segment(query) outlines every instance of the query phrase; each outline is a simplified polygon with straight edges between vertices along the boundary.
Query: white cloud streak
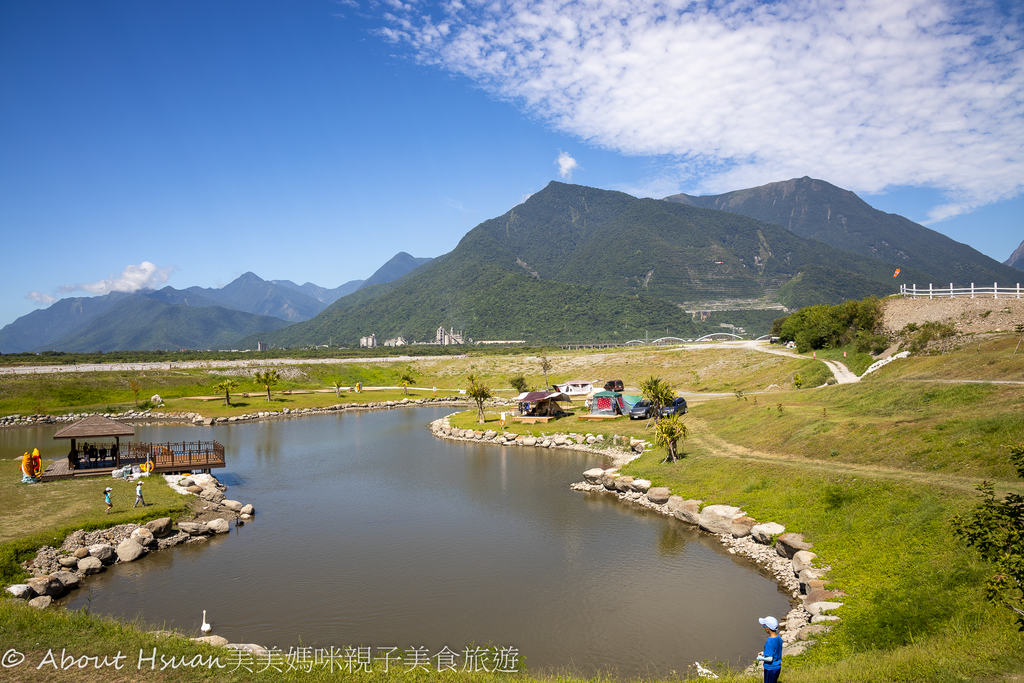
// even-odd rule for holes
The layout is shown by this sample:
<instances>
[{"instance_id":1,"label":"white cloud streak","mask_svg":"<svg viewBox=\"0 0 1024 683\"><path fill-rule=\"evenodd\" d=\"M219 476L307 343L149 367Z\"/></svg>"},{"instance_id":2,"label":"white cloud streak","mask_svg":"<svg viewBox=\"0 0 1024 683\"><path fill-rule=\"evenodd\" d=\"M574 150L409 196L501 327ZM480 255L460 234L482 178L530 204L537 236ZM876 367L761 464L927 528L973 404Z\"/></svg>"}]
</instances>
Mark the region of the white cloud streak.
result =
<instances>
[{"instance_id":1,"label":"white cloud streak","mask_svg":"<svg viewBox=\"0 0 1024 683\"><path fill-rule=\"evenodd\" d=\"M48 305L57 301L57 298L47 294L34 291L30 291L24 298L44 305Z\"/></svg>"},{"instance_id":2,"label":"white cloud streak","mask_svg":"<svg viewBox=\"0 0 1024 683\"><path fill-rule=\"evenodd\" d=\"M569 153L560 151L559 155L554 163L559 167L559 175L564 179L571 179L572 173L578 166L577 162Z\"/></svg>"},{"instance_id":3,"label":"white cloud streak","mask_svg":"<svg viewBox=\"0 0 1024 683\"><path fill-rule=\"evenodd\" d=\"M103 295L112 292L133 292L143 289L149 289L166 282L176 268L172 267L159 267L147 260L138 265L128 265L121 274L116 276L112 274L108 279L90 283L58 286L58 291L65 294L76 291L83 291L98 295Z\"/></svg>"},{"instance_id":4,"label":"white cloud streak","mask_svg":"<svg viewBox=\"0 0 1024 683\"><path fill-rule=\"evenodd\" d=\"M495 95L510 100L559 129L594 145L628 154L666 157L666 177L652 179L652 186L687 185L700 192L720 192L808 174L857 191L877 193L898 185L941 188L950 202L933 213L938 220L1024 191L1024 46L1021 10L1011 4L1009 17L995 3L981 0L784 0L763 4L750 0L581 0L574 2L543 0L457 0L432 7L389 0L388 27L378 32L384 39L411 46L418 60L466 76Z\"/></svg>"}]
</instances>

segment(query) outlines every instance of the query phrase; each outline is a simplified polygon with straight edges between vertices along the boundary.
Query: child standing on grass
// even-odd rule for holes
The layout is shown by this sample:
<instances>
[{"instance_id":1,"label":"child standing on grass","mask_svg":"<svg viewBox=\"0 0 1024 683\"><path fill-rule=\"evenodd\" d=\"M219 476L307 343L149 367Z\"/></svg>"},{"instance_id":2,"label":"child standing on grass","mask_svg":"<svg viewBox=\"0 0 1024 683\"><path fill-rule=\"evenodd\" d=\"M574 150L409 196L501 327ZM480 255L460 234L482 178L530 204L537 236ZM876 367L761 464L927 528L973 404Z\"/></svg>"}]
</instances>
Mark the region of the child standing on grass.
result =
<instances>
[{"instance_id":1,"label":"child standing on grass","mask_svg":"<svg viewBox=\"0 0 1024 683\"><path fill-rule=\"evenodd\" d=\"M763 663L764 683L774 683L778 681L781 670L782 649L783 645L782 639L778 634L778 620L771 616L759 619L759 623L763 626L768 636L763 651L758 654L757 660Z\"/></svg>"},{"instance_id":2,"label":"child standing on grass","mask_svg":"<svg viewBox=\"0 0 1024 683\"><path fill-rule=\"evenodd\" d=\"M112 492L112 488L106 487L104 493L104 501L107 507L106 506L105 514L109 514L112 508L112 501L111 496Z\"/></svg>"},{"instance_id":3,"label":"child standing on grass","mask_svg":"<svg viewBox=\"0 0 1024 683\"><path fill-rule=\"evenodd\" d=\"M136 487L136 500L133 508L138 506L141 503L144 508L146 505L142 493L142 485L143 481L139 480Z\"/></svg>"}]
</instances>

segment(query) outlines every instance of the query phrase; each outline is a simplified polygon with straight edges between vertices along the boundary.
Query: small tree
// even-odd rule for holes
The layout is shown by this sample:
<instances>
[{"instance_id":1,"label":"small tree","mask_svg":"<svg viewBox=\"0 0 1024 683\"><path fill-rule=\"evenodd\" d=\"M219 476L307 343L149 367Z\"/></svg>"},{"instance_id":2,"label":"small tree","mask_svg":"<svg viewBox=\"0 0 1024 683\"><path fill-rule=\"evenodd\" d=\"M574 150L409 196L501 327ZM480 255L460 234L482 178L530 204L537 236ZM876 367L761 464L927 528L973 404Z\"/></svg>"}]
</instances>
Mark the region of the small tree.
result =
<instances>
[{"instance_id":1,"label":"small tree","mask_svg":"<svg viewBox=\"0 0 1024 683\"><path fill-rule=\"evenodd\" d=\"M134 399L135 407L138 408L138 398L141 388L141 383L137 380L139 379L131 378L128 383L133 395Z\"/></svg>"},{"instance_id":2,"label":"small tree","mask_svg":"<svg viewBox=\"0 0 1024 683\"><path fill-rule=\"evenodd\" d=\"M662 462L676 462L677 458L677 443L680 439L684 439L688 436L689 432L688 428L678 415L674 414L660 419L656 422L655 443L659 445L665 445L667 449L667 454L666 459Z\"/></svg>"},{"instance_id":3,"label":"small tree","mask_svg":"<svg viewBox=\"0 0 1024 683\"><path fill-rule=\"evenodd\" d=\"M1024 340L1024 323L1017 323L1015 326L1015 332L1021 336L1015 348L1014 353L1015 354Z\"/></svg>"},{"instance_id":4,"label":"small tree","mask_svg":"<svg viewBox=\"0 0 1024 683\"><path fill-rule=\"evenodd\" d=\"M986 481L976 487L982 493L982 500L968 516L958 515L953 519L954 532L969 546L976 548L984 559L995 564L996 573L986 583L986 600L1003 605L1015 613L1019 630L1024 631L1024 496L1014 493L1007 493L1001 501L995 498L994 483ZM1024 478L1024 442L1010 447L1010 457L1017 471L1018 476Z\"/></svg>"},{"instance_id":5,"label":"small tree","mask_svg":"<svg viewBox=\"0 0 1024 683\"><path fill-rule=\"evenodd\" d=\"M342 383L340 379L336 378L330 386L336 391L336 397L340 398L340 394L342 389L347 387L347 385Z\"/></svg>"},{"instance_id":6,"label":"small tree","mask_svg":"<svg viewBox=\"0 0 1024 683\"><path fill-rule=\"evenodd\" d=\"M670 404L675 397L672 387L663 380L652 375L640 383L640 390L645 399L651 403L651 409L650 413L651 417L655 419L660 418L662 410L666 405Z\"/></svg>"},{"instance_id":7,"label":"small tree","mask_svg":"<svg viewBox=\"0 0 1024 683\"><path fill-rule=\"evenodd\" d=\"M265 389L267 393L267 402L271 401L271 387L277 383L280 378L278 372L275 370L256 371L253 376L255 383Z\"/></svg>"},{"instance_id":8,"label":"small tree","mask_svg":"<svg viewBox=\"0 0 1024 683\"><path fill-rule=\"evenodd\" d=\"M527 380L525 378L523 374L519 374L519 375L509 378L509 382L512 387L520 393L526 392L528 388Z\"/></svg>"},{"instance_id":9,"label":"small tree","mask_svg":"<svg viewBox=\"0 0 1024 683\"><path fill-rule=\"evenodd\" d=\"M408 389L409 385L413 383L415 379L411 371L407 371L400 375L400 382L403 387L404 394L408 395Z\"/></svg>"},{"instance_id":10,"label":"small tree","mask_svg":"<svg viewBox=\"0 0 1024 683\"><path fill-rule=\"evenodd\" d=\"M552 364L546 355L542 355L540 359L541 366L545 379L545 389L549 388L548 379L548 372L552 369Z\"/></svg>"},{"instance_id":11,"label":"small tree","mask_svg":"<svg viewBox=\"0 0 1024 683\"><path fill-rule=\"evenodd\" d=\"M470 374L467 378L470 384L467 393L476 403L478 410L478 424L485 424L484 413L484 402L492 396L490 389L485 385L479 382L474 374Z\"/></svg>"},{"instance_id":12,"label":"small tree","mask_svg":"<svg viewBox=\"0 0 1024 683\"><path fill-rule=\"evenodd\" d=\"M238 382L234 379L227 379L217 384L214 388L219 392L223 392L225 395L225 405L230 407L230 391L236 389L238 386Z\"/></svg>"}]
</instances>

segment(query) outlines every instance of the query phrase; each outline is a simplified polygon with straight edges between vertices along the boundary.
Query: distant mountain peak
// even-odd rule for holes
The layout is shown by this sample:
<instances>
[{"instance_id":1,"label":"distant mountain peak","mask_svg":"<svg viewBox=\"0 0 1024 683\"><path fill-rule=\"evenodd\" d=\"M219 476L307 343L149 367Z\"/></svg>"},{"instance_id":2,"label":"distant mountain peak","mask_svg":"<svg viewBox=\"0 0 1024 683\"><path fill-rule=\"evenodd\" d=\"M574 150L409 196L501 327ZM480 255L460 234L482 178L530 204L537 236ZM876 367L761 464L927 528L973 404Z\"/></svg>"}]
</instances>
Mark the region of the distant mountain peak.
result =
<instances>
[{"instance_id":1,"label":"distant mountain peak","mask_svg":"<svg viewBox=\"0 0 1024 683\"><path fill-rule=\"evenodd\" d=\"M1006 265L1016 269L1024 271L1024 240L1004 263Z\"/></svg>"}]
</instances>

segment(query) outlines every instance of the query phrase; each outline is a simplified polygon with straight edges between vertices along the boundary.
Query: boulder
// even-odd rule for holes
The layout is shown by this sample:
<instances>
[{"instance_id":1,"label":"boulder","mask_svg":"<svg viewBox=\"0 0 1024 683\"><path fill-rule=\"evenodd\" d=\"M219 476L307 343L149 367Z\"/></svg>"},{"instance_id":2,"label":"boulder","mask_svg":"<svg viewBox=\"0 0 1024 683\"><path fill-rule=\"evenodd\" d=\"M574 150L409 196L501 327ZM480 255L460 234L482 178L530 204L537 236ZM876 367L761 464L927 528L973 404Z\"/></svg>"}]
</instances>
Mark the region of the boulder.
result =
<instances>
[{"instance_id":1,"label":"boulder","mask_svg":"<svg viewBox=\"0 0 1024 683\"><path fill-rule=\"evenodd\" d=\"M231 500L225 499L221 504L226 508L234 512L240 512L243 506L243 504L238 501Z\"/></svg>"},{"instance_id":2,"label":"boulder","mask_svg":"<svg viewBox=\"0 0 1024 683\"><path fill-rule=\"evenodd\" d=\"M810 550L813 546L804 540L803 535L798 533L785 533L778 537L776 544L776 549L779 555L788 559L792 559L796 552L803 550Z\"/></svg>"},{"instance_id":3,"label":"boulder","mask_svg":"<svg viewBox=\"0 0 1024 683\"><path fill-rule=\"evenodd\" d=\"M807 592L814 588L824 588L824 581L821 581L822 574L820 571L809 568L803 568L797 576L802 588ZM817 585L811 586L812 582Z\"/></svg>"},{"instance_id":4,"label":"boulder","mask_svg":"<svg viewBox=\"0 0 1024 683\"><path fill-rule=\"evenodd\" d=\"M620 476L615 478L614 485L615 490L619 492L627 492L631 491L631 486L634 479L632 476Z\"/></svg>"},{"instance_id":5,"label":"boulder","mask_svg":"<svg viewBox=\"0 0 1024 683\"><path fill-rule=\"evenodd\" d=\"M216 534L228 533L230 529L229 522L225 519L217 518L219 519L214 519L208 522L206 526L212 532Z\"/></svg>"},{"instance_id":6,"label":"boulder","mask_svg":"<svg viewBox=\"0 0 1024 683\"><path fill-rule=\"evenodd\" d=\"M52 604L52 597L44 595L29 600L28 604L36 608L40 609L44 609L48 607Z\"/></svg>"},{"instance_id":7,"label":"boulder","mask_svg":"<svg viewBox=\"0 0 1024 683\"><path fill-rule=\"evenodd\" d=\"M497 436L497 432L494 430L486 430L483 434L483 438L490 440L495 438Z\"/></svg>"},{"instance_id":8,"label":"boulder","mask_svg":"<svg viewBox=\"0 0 1024 683\"><path fill-rule=\"evenodd\" d=\"M649 488L646 494L651 503L658 504L666 504L672 495L668 487L652 487L654 488Z\"/></svg>"},{"instance_id":9,"label":"boulder","mask_svg":"<svg viewBox=\"0 0 1024 683\"><path fill-rule=\"evenodd\" d=\"M145 523L145 528L149 530L155 538L162 538L168 535L172 532L172 520L168 517L158 519Z\"/></svg>"},{"instance_id":10,"label":"boulder","mask_svg":"<svg viewBox=\"0 0 1024 683\"><path fill-rule=\"evenodd\" d=\"M692 499L681 501L672 513L675 518L693 525L699 525L700 519L700 505L702 501Z\"/></svg>"},{"instance_id":11,"label":"boulder","mask_svg":"<svg viewBox=\"0 0 1024 683\"><path fill-rule=\"evenodd\" d=\"M78 562L78 558L71 556L62 556L58 558L58 563L63 567L68 569L72 569L77 568Z\"/></svg>"},{"instance_id":12,"label":"boulder","mask_svg":"<svg viewBox=\"0 0 1024 683\"><path fill-rule=\"evenodd\" d=\"M772 538L785 532L785 526L772 522L767 523L758 524L751 528L751 537L756 541L764 545L768 545L772 543Z\"/></svg>"},{"instance_id":13,"label":"boulder","mask_svg":"<svg viewBox=\"0 0 1024 683\"><path fill-rule=\"evenodd\" d=\"M830 630L829 626L821 624L816 624L812 625L809 625L802 628L797 632L797 639L801 641L805 641L814 636L824 634Z\"/></svg>"},{"instance_id":14,"label":"boulder","mask_svg":"<svg viewBox=\"0 0 1024 683\"><path fill-rule=\"evenodd\" d=\"M700 528L711 533L730 535L732 531L732 522L735 518L743 515L742 510L737 507L725 505L710 505L701 510L699 521Z\"/></svg>"},{"instance_id":15,"label":"boulder","mask_svg":"<svg viewBox=\"0 0 1024 683\"><path fill-rule=\"evenodd\" d=\"M203 488L197 485L193 484L193 485L186 487L185 490L190 493L197 494L201 493L203 490Z\"/></svg>"},{"instance_id":16,"label":"boulder","mask_svg":"<svg viewBox=\"0 0 1024 683\"><path fill-rule=\"evenodd\" d=\"M206 523L186 522L178 522L178 529L192 536L200 536L209 532Z\"/></svg>"},{"instance_id":17,"label":"boulder","mask_svg":"<svg viewBox=\"0 0 1024 683\"><path fill-rule=\"evenodd\" d=\"M247 504L242 507L240 511L239 511L241 515L248 515L250 516L254 514L254 508L251 504Z\"/></svg>"},{"instance_id":18,"label":"boulder","mask_svg":"<svg viewBox=\"0 0 1024 683\"><path fill-rule=\"evenodd\" d=\"M553 443L560 446L565 445L567 441L566 435L558 434L553 437Z\"/></svg>"},{"instance_id":19,"label":"boulder","mask_svg":"<svg viewBox=\"0 0 1024 683\"><path fill-rule=\"evenodd\" d=\"M794 574L799 575L805 569L810 569L813 561L817 556L816 554L806 550L802 550L795 553L792 558L792 565ZM820 578L820 576L816 576L815 578Z\"/></svg>"},{"instance_id":20,"label":"boulder","mask_svg":"<svg viewBox=\"0 0 1024 683\"><path fill-rule=\"evenodd\" d=\"M133 531L130 537L142 546L147 548L157 542L153 533L145 527L139 527Z\"/></svg>"},{"instance_id":21,"label":"boulder","mask_svg":"<svg viewBox=\"0 0 1024 683\"><path fill-rule=\"evenodd\" d=\"M634 479L631 486L633 491L643 494L648 492L651 487L652 483L651 481L644 479Z\"/></svg>"},{"instance_id":22,"label":"boulder","mask_svg":"<svg viewBox=\"0 0 1024 683\"><path fill-rule=\"evenodd\" d=\"M35 591L27 584L13 584L15 585L8 586L6 590L18 599L30 600L36 596Z\"/></svg>"},{"instance_id":23,"label":"boulder","mask_svg":"<svg viewBox=\"0 0 1024 683\"><path fill-rule=\"evenodd\" d=\"M38 596L49 596L54 598L59 597L65 592L64 584L58 579L51 576L40 576L28 580L27 583Z\"/></svg>"},{"instance_id":24,"label":"boulder","mask_svg":"<svg viewBox=\"0 0 1024 683\"><path fill-rule=\"evenodd\" d=\"M799 642L783 647L783 658L790 656L797 656L805 653L810 643L806 642Z\"/></svg>"},{"instance_id":25,"label":"boulder","mask_svg":"<svg viewBox=\"0 0 1024 683\"><path fill-rule=\"evenodd\" d=\"M73 590L78 588L80 584L80 580L77 573L68 571L60 571L54 573L52 576L63 584L65 591Z\"/></svg>"},{"instance_id":26,"label":"boulder","mask_svg":"<svg viewBox=\"0 0 1024 683\"><path fill-rule=\"evenodd\" d=\"M190 640L197 642L206 643L213 646L222 647L228 644L227 639L221 636L215 635L209 635L207 636L193 638Z\"/></svg>"},{"instance_id":27,"label":"boulder","mask_svg":"<svg viewBox=\"0 0 1024 683\"><path fill-rule=\"evenodd\" d=\"M811 623L814 624L836 622L840 621L840 617L832 615L816 615L811 617Z\"/></svg>"},{"instance_id":28,"label":"boulder","mask_svg":"<svg viewBox=\"0 0 1024 683\"><path fill-rule=\"evenodd\" d=\"M809 604L826 602L838 596L836 593L825 589L814 589L807 594L804 598L805 603Z\"/></svg>"},{"instance_id":29,"label":"boulder","mask_svg":"<svg viewBox=\"0 0 1024 683\"><path fill-rule=\"evenodd\" d=\"M836 609L843 606L843 603L837 602L821 602L817 603L805 602L804 609L813 616L821 615L822 613Z\"/></svg>"},{"instance_id":30,"label":"boulder","mask_svg":"<svg viewBox=\"0 0 1024 683\"><path fill-rule=\"evenodd\" d=\"M523 446L535 446L537 443L537 438L532 436L528 436L523 439Z\"/></svg>"},{"instance_id":31,"label":"boulder","mask_svg":"<svg viewBox=\"0 0 1024 683\"><path fill-rule=\"evenodd\" d=\"M583 474L585 482L592 485L596 485L600 484L604 473L603 469L599 468L594 468L584 472Z\"/></svg>"},{"instance_id":32,"label":"boulder","mask_svg":"<svg viewBox=\"0 0 1024 683\"><path fill-rule=\"evenodd\" d=\"M127 538L119 544L116 551L118 558L121 562L132 562L145 554L145 550L140 543L131 538Z\"/></svg>"},{"instance_id":33,"label":"boulder","mask_svg":"<svg viewBox=\"0 0 1024 683\"><path fill-rule=\"evenodd\" d=\"M617 477L617 475L609 472L606 472L602 478L602 483L604 487L608 490L615 490L615 480Z\"/></svg>"},{"instance_id":34,"label":"boulder","mask_svg":"<svg viewBox=\"0 0 1024 683\"><path fill-rule=\"evenodd\" d=\"M80 547L75 550L73 556L77 559L81 559L89 556L89 552L88 548L84 547Z\"/></svg>"},{"instance_id":35,"label":"boulder","mask_svg":"<svg viewBox=\"0 0 1024 683\"><path fill-rule=\"evenodd\" d=\"M212 486L203 488L199 495L199 497L210 502L217 503L221 503L226 497L223 492Z\"/></svg>"},{"instance_id":36,"label":"boulder","mask_svg":"<svg viewBox=\"0 0 1024 683\"><path fill-rule=\"evenodd\" d=\"M743 538L750 535L752 527L756 525L756 520L748 516L741 516L733 519L730 532L734 538Z\"/></svg>"},{"instance_id":37,"label":"boulder","mask_svg":"<svg viewBox=\"0 0 1024 683\"><path fill-rule=\"evenodd\" d=\"M90 575L102 572L105 568L101 560L95 557L90 556L79 560L78 569L86 575Z\"/></svg>"},{"instance_id":38,"label":"boulder","mask_svg":"<svg viewBox=\"0 0 1024 683\"><path fill-rule=\"evenodd\" d=\"M89 547L89 556L98 559L104 564L112 564L116 559L115 550L113 546L106 544L96 544ZM81 567L81 563L79 563L79 567Z\"/></svg>"}]
</instances>

